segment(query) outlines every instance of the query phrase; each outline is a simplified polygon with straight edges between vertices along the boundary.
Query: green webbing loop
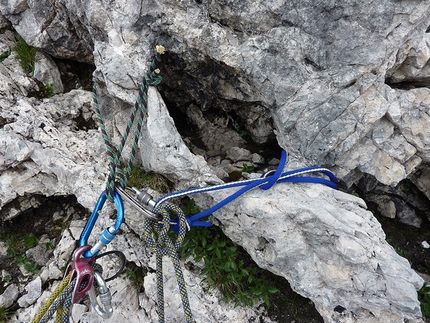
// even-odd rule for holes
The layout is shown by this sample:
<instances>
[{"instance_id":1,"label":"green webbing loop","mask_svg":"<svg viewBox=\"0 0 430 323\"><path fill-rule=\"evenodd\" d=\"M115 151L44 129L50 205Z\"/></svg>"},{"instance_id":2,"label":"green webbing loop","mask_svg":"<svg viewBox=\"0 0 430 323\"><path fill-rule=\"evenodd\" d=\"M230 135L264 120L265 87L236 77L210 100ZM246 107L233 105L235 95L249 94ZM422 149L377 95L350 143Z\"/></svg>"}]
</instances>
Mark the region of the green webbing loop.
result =
<instances>
[{"instance_id":1,"label":"green webbing loop","mask_svg":"<svg viewBox=\"0 0 430 323\"><path fill-rule=\"evenodd\" d=\"M131 172L133 163L134 163L145 112L147 108L147 92L149 86L155 86L161 83L162 79L156 66L157 62L161 61L161 56L164 52L164 48L161 46L157 46L157 52L151 64L149 69L145 74L136 100L128 122L119 146L116 152L107 134L106 129L101 112L98 101L96 84L93 85L93 100L96 114L105 144L110 162L110 166L108 178L106 182L106 193L109 200L113 203L113 192L115 188L115 181L118 177L119 184L122 188L126 188ZM126 172L124 175L120 165L120 158L131 129L138 112L139 114L137 125L133 141L131 153L128 162Z\"/></svg>"},{"instance_id":2,"label":"green webbing loop","mask_svg":"<svg viewBox=\"0 0 430 323\"><path fill-rule=\"evenodd\" d=\"M167 255L172 259L178 284L186 321L188 323L194 322L192 315L185 283L178 254L178 250L183 241L185 235L188 230L188 224L184 213L178 206L169 202L165 202L154 210L154 211L163 216L162 221L157 223L145 218L144 227L144 237L148 244L156 254L156 270L157 292L157 312L160 323L165 323L164 310L163 272L162 260L163 256ZM170 214L177 215L179 223L179 233L175 242L172 241L168 234L170 227Z\"/></svg>"}]
</instances>

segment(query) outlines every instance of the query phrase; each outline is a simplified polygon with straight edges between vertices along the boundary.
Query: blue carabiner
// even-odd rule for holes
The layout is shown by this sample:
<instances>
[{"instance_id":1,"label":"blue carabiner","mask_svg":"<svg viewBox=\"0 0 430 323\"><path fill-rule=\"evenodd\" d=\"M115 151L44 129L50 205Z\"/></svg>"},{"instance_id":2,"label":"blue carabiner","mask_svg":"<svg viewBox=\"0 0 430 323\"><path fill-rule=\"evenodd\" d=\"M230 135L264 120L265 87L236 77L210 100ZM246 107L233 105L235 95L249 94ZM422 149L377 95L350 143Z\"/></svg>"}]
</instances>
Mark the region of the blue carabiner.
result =
<instances>
[{"instance_id":1,"label":"blue carabiner","mask_svg":"<svg viewBox=\"0 0 430 323\"><path fill-rule=\"evenodd\" d=\"M113 194L114 201L117 211L117 216L116 221L114 225L110 227L105 229L99 238L99 242L96 244L89 250L83 253L84 258L91 258L97 255L97 254L103 246L108 244L112 241L119 229L124 220L124 209L123 202L119 194L115 190ZM105 190L100 196L92 213L85 227L82 232L80 239L80 246L84 246L88 244L88 240L91 233L97 220L99 215L99 211L101 211L107 198Z\"/></svg>"}]
</instances>

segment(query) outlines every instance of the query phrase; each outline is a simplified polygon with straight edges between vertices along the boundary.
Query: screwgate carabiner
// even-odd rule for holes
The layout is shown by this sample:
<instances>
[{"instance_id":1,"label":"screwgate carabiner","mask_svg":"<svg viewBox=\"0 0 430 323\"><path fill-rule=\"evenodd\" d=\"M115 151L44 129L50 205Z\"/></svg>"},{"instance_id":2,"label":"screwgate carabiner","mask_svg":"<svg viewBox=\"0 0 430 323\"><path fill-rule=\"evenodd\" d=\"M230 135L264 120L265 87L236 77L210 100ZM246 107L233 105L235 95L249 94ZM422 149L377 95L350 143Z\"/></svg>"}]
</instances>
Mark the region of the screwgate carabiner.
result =
<instances>
[{"instance_id":1,"label":"screwgate carabiner","mask_svg":"<svg viewBox=\"0 0 430 323\"><path fill-rule=\"evenodd\" d=\"M106 283L99 273L94 272L94 281L98 284L99 288L99 296L100 300L104 307L104 310L98 303L94 288L94 285L88 292L88 294L92 305L97 314L106 320L112 316L113 310L111 304L112 297L109 289L106 284Z\"/></svg>"},{"instance_id":2,"label":"screwgate carabiner","mask_svg":"<svg viewBox=\"0 0 430 323\"><path fill-rule=\"evenodd\" d=\"M115 204L117 211L117 216L116 221L114 225L105 229L101 235L100 234L99 240L92 248L84 253L83 256L87 258L91 258L95 256L100 250L103 246L108 244L112 241L119 229L124 220L124 208L122 200L119 194L115 190L113 194ZM107 198L105 190L100 196L92 213L85 227L82 232L80 239L80 246L88 245L88 239L92 231L97 220L99 215L99 211L101 211Z\"/></svg>"}]
</instances>

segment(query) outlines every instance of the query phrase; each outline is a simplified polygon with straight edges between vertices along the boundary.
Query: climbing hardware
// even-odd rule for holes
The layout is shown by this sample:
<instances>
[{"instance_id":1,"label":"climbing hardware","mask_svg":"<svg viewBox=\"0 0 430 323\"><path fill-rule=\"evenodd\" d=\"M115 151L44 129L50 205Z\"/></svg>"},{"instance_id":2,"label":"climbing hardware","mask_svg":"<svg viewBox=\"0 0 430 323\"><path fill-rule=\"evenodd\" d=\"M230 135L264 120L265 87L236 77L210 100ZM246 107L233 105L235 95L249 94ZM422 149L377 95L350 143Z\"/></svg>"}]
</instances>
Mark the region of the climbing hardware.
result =
<instances>
[{"instance_id":1,"label":"climbing hardware","mask_svg":"<svg viewBox=\"0 0 430 323\"><path fill-rule=\"evenodd\" d=\"M147 87L159 85L162 80L157 67L165 48L157 46L157 51L148 70L145 74L123 136L118 147L113 146L107 133L99 104L96 85L93 89L94 106L109 160L109 170L105 189L101 194L81 234L79 246L75 251L71 262L67 269L63 280L33 320L32 323L48 322L56 312L56 322L68 323L72 305L80 301L88 294L96 313L103 318L108 318L112 315L111 294L106 282L115 278L121 274L126 262L124 254L119 251L110 251L104 254L98 253L114 239L124 221L124 201L143 215L144 227L143 237L156 256L157 310L159 323L165 323L163 275L163 256L168 256L172 260L183 306L186 323L194 323L178 252L187 232L195 226L210 227L212 223L201 220L252 189L268 190L276 184L301 182L322 184L337 189L336 179L333 173L326 168L317 166L284 171L288 158L286 151L282 152L280 161L276 170L267 173L258 178L184 190L167 194L156 201L147 193L136 188L127 187L135 157L147 106ZM174 199L196 194L232 188L239 188L233 193L208 209L187 218L181 208L173 203ZM106 201L114 203L117 213L115 222L101 233L97 242L93 247L87 243ZM122 260L123 264L116 274L108 279L103 278L103 268L96 262L97 258L108 255L116 253ZM125 172L121 166L121 157L131 130L138 117L131 150ZM98 294L101 304L97 300L94 285L98 286ZM170 231L176 232L176 237L172 242Z\"/></svg>"}]
</instances>

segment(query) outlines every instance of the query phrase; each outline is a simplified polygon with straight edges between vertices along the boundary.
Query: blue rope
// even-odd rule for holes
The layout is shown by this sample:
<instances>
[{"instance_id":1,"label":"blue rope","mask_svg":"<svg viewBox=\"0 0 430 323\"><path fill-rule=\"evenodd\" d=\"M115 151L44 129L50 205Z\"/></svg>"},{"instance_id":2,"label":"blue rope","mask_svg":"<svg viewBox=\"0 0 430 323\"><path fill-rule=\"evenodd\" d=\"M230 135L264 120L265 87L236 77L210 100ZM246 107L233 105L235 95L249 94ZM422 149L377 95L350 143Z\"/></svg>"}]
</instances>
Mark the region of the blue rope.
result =
<instances>
[{"instance_id":1,"label":"blue rope","mask_svg":"<svg viewBox=\"0 0 430 323\"><path fill-rule=\"evenodd\" d=\"M218 190L240 187L243 187L237 191L208 209L186 219L190 228L194 226L199 226L210 227L213 223L199 220L208 216L234 200L250 190L259 187L260 189L267 190L277 183L283 183L287 182L298 183L298 182L323 184L337 190L336 178L334 174L326 168L317 166L311 167L307 167L285 172L283 170L288 159L286 151L283 151L281 157L279 165L274 173L266 173L260 178L221 184L212 186L195 188L167 194L158 200L154 208L157 208L168 201L189 195ZM322 177L310 176L302 176L311 173L319 173L328 177L328 179ZM173 231L178 232L179 228L179 224L172 224Z\"/></svg>"}]
</instances>

